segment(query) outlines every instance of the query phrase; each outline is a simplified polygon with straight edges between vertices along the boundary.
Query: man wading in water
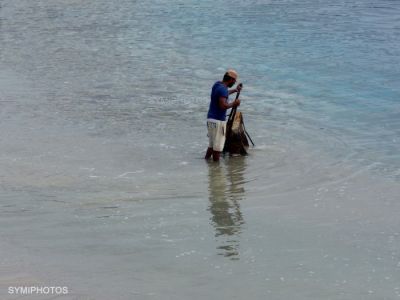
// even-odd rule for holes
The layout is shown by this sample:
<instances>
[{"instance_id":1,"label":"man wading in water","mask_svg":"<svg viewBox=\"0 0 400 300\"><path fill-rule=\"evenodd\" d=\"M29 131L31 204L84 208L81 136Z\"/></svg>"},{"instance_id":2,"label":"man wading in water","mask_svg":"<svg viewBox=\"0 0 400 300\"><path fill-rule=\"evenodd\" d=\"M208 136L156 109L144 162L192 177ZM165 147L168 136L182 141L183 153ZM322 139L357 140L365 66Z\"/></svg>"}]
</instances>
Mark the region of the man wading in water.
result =
<instances>
[{"instance_id":1,"label":"man wading in water","mask_svg":"<svg viewBox=\"0 0 400 300\"><path fill-rule=\"evenodd\" d=\"M207 124L209 141L209 145L204 159L209 159L212 155L214 161L219 161L220 155L224 147L226 136L226 110L230 108L240 106L240 99L237 99L231 103L228 102L229 95L240 91L242 87L239 84L236 89L227 90L236 83L239 74L234 70L230 69L225 74L222 82L218 81L213 85L211 93L211 99L207 116Z\"/></svg>"}]
</instances>

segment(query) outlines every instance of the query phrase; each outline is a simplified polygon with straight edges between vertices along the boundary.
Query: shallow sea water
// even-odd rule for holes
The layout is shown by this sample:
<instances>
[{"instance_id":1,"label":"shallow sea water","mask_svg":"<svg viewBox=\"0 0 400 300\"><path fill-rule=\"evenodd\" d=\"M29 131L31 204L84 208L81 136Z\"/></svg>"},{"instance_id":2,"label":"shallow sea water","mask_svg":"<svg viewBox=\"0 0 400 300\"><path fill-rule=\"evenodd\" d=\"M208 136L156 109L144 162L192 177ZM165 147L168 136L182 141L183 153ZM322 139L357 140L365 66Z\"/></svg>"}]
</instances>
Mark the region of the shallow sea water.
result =
<instances>
[{"instance_id":1,"label":"shallow sea water","mask_svg":"<svg viewBox=\"0 0 400 300\"><path fill-rule=\"evenodd\" d=\"M27 299L397 299L400 295L399 177L400 101L400 5L398 1L257 1L180 1L74 1L68 0L0 1L0 239L0 299L18 299L7 292L8 286L31 285L68 286L69 295L29 295ZM247 129L257 145L246 158L225 158L218 164L204 162L203 158L207 143L205 120L211 86L229 66L237 68L244 84L241 106Z\"/></svg>"}]
</instances>

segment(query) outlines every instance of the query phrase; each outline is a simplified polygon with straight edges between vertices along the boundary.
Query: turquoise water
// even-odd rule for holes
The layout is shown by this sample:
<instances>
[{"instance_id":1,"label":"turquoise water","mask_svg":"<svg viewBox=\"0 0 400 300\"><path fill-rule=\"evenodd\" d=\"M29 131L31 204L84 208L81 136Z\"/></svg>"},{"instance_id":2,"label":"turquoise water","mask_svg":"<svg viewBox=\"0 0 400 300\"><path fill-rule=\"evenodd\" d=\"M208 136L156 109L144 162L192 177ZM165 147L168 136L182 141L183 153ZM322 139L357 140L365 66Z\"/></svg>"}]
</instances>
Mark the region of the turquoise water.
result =
<instances>
[{"instance_id":1,"label":"turquoise water","mask_svg":"<svg viewBox=\"0 0 400 300\"><path fill-rule=\"evenodd\" d=\"M2 6L2 63L43 82L48 98L64 99L62 104L72 110L99 110L98 101L106 105L115 101L124 102L129 113L135 110L140 101L157 120L157 109L175 112L179 116L181 110L191 112L193 119L201 120L208 96L210 83L218 79L228 66L238 70L247 89L243 94L244 103L242 110L258 123L250 126L271 126L270 122L290 122L296 129L288 132L294 138L300 134L307 140L308 136L317 137L317 141L309 140L316 147L322 146L320 141L333 135L346 145L339 156L351 154L352 159L392 177L399 177L399 79L400 70L399 3L395 1L341 1L337 3L321 1L233 1L228 4L223 1L181 2L168 3L161 1L144 4L130 1L82 3L61 1L50 3L44 1L13 4L5 1ZM150 98L154 100L150 108L144 104ZM83 122L80 115L75 122Z\"/></svg>"},{"instance_id":2,"label":"turquoise water","mask_svg":"<svg viewBox=\"0 0 400 300\"><path fill-rule=\"evenodd\" d=\"M59 299L320 299L397 299L400 294L399 184L400 172L400 1L394 1L222 1L156 1L0 0L0 233L1 241L0 299L16 299L7 293L8 285L67 285L72 293ZM207 144L205 121L211 86L229 68L236 68L244 85L241 107L247 128L256 145L247 158L225 158L218 165L202 161Z\"/></svg>"}]
</instances>

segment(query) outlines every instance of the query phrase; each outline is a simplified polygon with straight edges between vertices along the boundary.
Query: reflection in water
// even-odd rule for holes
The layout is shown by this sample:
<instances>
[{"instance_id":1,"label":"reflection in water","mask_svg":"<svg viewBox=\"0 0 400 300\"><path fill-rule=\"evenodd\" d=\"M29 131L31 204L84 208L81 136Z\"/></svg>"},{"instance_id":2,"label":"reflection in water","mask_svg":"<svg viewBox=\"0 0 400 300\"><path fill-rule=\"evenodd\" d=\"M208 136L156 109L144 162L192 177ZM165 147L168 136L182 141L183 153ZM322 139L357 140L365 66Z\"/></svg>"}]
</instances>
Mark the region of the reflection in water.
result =
<instances>
[{"instance_id":1,"label":"reflection in water","mask_svg":"<svg viewBox=\"0 0 400 300\"><path fill-rule=\"evenodd\" d=\"M239 202L244 196L244 182L245 158L241 157L229 159L225 165L221 164L209 164L209 197L210 203L209 210L212 215L211 220L216 232L215 235L220 245L216 248L221 250L221 254L232 259L239 259L239 235L241 231L241 227L244 222L240 208Z\"/></svg>"}]
</instances>

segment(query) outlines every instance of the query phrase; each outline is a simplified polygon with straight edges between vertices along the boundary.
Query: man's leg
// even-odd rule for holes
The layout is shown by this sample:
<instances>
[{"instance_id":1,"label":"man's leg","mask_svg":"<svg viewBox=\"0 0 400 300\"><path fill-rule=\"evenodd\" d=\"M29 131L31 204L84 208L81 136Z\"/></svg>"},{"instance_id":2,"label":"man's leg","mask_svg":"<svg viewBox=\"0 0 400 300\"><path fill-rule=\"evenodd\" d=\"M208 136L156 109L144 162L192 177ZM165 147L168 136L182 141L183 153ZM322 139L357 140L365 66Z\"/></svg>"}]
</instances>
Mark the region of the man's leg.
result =
<instances>
[{"instance_id":1,"label":"man's leg","mask_svg":"<svg viewBox=\"0 0 400 300\"><path fill-rule=\"evenodd\" d=\"M219 151L213 151L213 161L217 162L217 160L218 162L220 158L220 154L221 152Z\"/></svg>"},{"instance_id":2,"label":"man's leg","mask_svg":"<svg viewBox=\"0 0 400 300\"><path fill-rule=\"evenodd\" d=\"M223 150L226 138L225 137L226 127L226 123L222 121L219 121L217 126L216 131L215 139L213 145L214 145L213 150L214 148L213 155L213 160L216 162L218 162L220 158L220 156Z\"/></svg>"},{"instance_id":3,"label":"man's leg","mask_svg":"<svg viewBox=\"0 0 400 300\"><path fill-rule=\"evenodd\" d=\"M209 159L212 155L213 154L213 150L212 147L208 147L205 157L205 159Z\"/></svg>"}]
</instances>

